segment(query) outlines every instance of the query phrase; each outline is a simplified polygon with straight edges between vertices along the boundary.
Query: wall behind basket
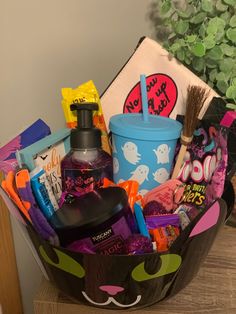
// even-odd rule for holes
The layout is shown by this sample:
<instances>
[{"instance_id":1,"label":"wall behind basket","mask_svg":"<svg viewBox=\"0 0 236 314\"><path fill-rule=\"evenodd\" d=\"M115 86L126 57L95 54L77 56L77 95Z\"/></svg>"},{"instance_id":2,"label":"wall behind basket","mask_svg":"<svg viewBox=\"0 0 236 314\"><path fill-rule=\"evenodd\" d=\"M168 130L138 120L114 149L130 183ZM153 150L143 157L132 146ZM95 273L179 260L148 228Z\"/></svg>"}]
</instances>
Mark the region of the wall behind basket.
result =
<instances>
[{"instance_id":1,"label":"wall behind basket","mask_svg":"<svg viewBox=\"0 0 236 314\"><path fill-rule=\"evenodd\" d=\"M75 87L87 80L93 79L100 93L102 92L133 51L140 37L144 35L151 36L150 24L147 17L147 11L150 0L131 0L127 1L105 0L71 0L67 1L59 0L43 0L39 1L23 0L19 1L9 0L2 3L0 14L1 25L0 30L1 45L0 54L0 66L1 70L0 81L0 124L1 128L0 137L0 146L5 143L38 118L44 119L51 127L53 131L65 125L60 103L61 99L60 87ZM24 314L33 314L32 299L39 284L41 273L13 220L13 229L17 259L24 309Z\"/></svg>"}]
</instances>

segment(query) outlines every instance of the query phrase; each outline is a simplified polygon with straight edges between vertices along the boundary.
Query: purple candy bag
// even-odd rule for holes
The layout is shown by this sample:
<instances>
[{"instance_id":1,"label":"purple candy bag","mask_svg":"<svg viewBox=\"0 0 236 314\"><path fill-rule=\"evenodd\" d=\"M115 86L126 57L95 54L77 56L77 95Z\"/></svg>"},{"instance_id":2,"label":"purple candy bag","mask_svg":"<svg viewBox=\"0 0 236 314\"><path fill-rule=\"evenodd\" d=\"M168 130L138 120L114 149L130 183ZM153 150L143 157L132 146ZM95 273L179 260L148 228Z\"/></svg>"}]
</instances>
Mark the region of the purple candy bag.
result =
<instances>
[{"instance_id":1,"label":"purple candy bag","mask_svg":"<svg viewBox=\"0 0 236 314\"><path fill-rule=\"evenodd\" d=\"M150 201L144 206L143 211L144 216L157 215L165 214L168 213L165 209L163 205L155 200L151 200L153 201Z\"/></svg>"},{"instance_id":2,"label":"purple candy bag","mask_svg":"<svg viewBox=\"0 0 236 314\"><path fill-rule=\"evenodd\" d=\"M227 131L225 128L221 127L216 140L218 143L217 154L219 154L218 159L218 163L214 172L212 176L211 182L207 185L206 190L206 203L209 207L218 197L219 199L222 195L224 190L224 186L226 174L227 163L228 159L227 142Z\"/></svg>"},{"instance_id":3,"label":"purple candy bag","mask_svg":"<svg viewBox=\"0 0 236 314\"><path fill-rule=\"evenodd\" d=\"M184 195L184 203L193 205L200 211L211 205L217 198L221 197L223 193L226 171L228 155L227 150L227 129L218 125L214 125L208 120L202 120L200 123L199 128L195 130L193 140L189 146L184 159L184 163L179 174L178 179L186 184Z\"/></svg>"},{"instance_id":4,"label":"purple candy bag","mask_svg":"<svg viewBox=\"0 0 236 314\"><path fill-rule=\"evenodd\" d=\"M179 227L180 225L180 219L178 214L165 214L163 215L158 215L146 216L145 218L147 227L150 231L150 229L155 229L160 227L164 227L168 225Z\"/></svg>"},{"instance_id":5,"label":"purple candy bag","mask_svg":"<svg viewBox=\"0 0 236 314\"><path fill-rule=\"evenodd\" d=\"M153 245L151 239L147 237L140 234L133 234L126 239L125 244L124 251L125 249L125 254L132 255L140 254L151 253L153 252Z\"/></svg>"}]
</instances>

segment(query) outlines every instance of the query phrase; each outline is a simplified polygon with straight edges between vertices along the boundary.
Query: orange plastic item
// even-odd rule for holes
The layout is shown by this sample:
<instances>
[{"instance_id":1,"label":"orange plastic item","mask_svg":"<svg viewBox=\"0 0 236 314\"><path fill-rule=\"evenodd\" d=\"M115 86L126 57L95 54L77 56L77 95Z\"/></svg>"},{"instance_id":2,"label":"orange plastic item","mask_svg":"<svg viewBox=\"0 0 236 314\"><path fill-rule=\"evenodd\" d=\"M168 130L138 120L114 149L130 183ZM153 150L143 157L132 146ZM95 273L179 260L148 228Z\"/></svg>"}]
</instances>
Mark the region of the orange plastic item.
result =
<instances>
[{"instance_id":1,"label":"orange plastic item","mask_svg":"<svg viewBox=\"0 0 236 314\"><path fill-rule=\"evenodd\" d=\"M139 186L138 182L133 180L129 180L116 184L110 180L106 178L104 178L103 185L103 187L116 186L118 186L124 189L126 192L128 196L128 201L132 211L134 210L134 206L135 202L140 201L142 204L142 196L139 194L138 193Z\"/></svg>"},{"instance_id":2,"label":"orange plastic item","mask_svg":"<svg viewBox=\"0 0 236 314\"><path fill-rule=\"evenodd\" d=\"M15 175L13 171L9 171L7 175L5 180L3 180L1 186L13 201L16 205L21 211L28 220L28 221L32 222L31 221L27 208L24 205L16 191L14 181Z\"/></svg>"},{"instance_id":3,"label":"orange plastic item","mask_svg":"<svg viewBox=\"0 0 236 314\"><path fill-rule=\"evenodd\" d=\"M26 183L29 182L30 182L30 177L28 169L21 169L16 175L15 177L16 181L16 185L18 189L20 188L25 189L26 187ZM26 201L22 200L22 202L25 208L28 210L30 209L31 205L29 201Z\"/></svg>"},{"instance_id":4,"label":"orange plastic item","mask_svg":"<svg viewBox=\"0 0 236 314\"><path fill-rule=\"evenodd\" d=\"M156 243L157 251L160 252L164 252L168 251L168 250L175 239L178 237L179 233L179 229L176 227L169 225L169 226L157 228L155 229L149 230L149 232L153 239Z\"/></svg>"}]
</instances>

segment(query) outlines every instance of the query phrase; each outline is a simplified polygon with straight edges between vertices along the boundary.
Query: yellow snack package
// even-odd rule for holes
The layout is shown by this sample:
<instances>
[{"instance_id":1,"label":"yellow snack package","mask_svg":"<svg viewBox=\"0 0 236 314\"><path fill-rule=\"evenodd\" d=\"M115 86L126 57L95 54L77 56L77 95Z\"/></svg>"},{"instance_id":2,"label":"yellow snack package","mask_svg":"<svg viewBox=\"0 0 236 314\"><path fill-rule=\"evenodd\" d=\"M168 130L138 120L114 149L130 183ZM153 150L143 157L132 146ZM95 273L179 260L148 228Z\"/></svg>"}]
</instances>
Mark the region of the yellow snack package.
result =
<instances>
[{"instance_id":1,"label":"yellow snack package","mask_svg":"<svg viewBox=\"0 0 236 314\"><path fill-rule=\"evenodd\" d=\"M101 131L102 149L111 154L111 148L109 143L107 130L103 114L100 100L98 92L92 80L91 80L74 89L70 88L62 88L61 93L62 91L62 106L65 117L66 123L68 128L75 128L77 125L77 116L76 111L70 111L70 105L74 103L94 102L98 104L99 110L93 113L93 120L94 126L100 129Z\"/></svg>"}]
</instances>

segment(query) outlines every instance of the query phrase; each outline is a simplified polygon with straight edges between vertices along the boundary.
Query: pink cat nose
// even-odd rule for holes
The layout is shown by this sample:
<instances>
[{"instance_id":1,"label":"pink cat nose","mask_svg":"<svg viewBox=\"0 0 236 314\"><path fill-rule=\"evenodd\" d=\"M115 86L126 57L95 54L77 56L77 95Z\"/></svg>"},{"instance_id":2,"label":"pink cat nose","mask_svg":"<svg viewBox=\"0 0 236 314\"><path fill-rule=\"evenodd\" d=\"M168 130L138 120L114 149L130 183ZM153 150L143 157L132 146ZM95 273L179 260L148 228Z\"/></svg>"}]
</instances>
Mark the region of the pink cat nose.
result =
<instances>
[{"instance_id":1,"label":"pink cat nose","mask_svg":"<svg viewBox=\"0 0 236 314\"><path fill-rule=\"evenodd\" d=\"M124 290L125 289L119 286L105 285L102 286L100 286L99 289L103 291L108 293L108 294L113 296L120 292Z\"/></svg>"}]
</instances>

